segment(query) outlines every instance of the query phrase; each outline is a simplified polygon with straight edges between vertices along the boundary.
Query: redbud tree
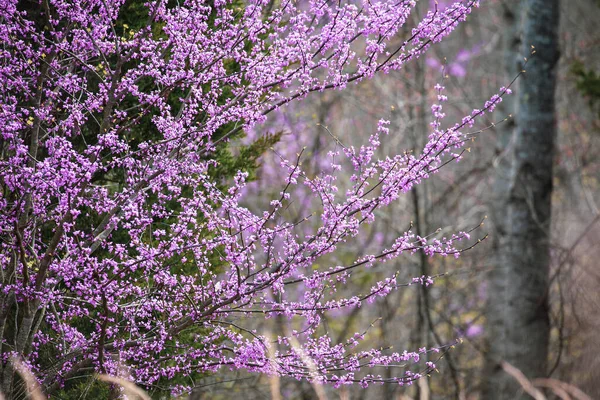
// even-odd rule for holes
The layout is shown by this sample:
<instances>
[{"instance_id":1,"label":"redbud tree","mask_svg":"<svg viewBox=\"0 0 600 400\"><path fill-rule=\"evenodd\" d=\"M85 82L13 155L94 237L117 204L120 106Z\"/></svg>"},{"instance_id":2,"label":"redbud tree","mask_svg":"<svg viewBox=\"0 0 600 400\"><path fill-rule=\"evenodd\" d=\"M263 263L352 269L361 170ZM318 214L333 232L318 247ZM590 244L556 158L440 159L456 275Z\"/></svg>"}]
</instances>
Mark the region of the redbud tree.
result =
<instances>
[{"instance_id":1,"label":"redbud tree","mask_svg":"<svg viewBox=\"0 0 600 400\"><path fill-rule=\"evenodd\" d=\"M418 364L424 354L441 350L424 348L401 352L369 348L361 331L339 344L317 330L321 316L329 311L355 308L408 284L432 284L433 277L417 277L411 282L398 282L396 270L364 292L344 296L335 289L345 284L353 271L383 263L408 253L423 252L431 256L456 256L473 244L468 232L421 237L408 230L391 244L348 265L316 264L319 260L360 235L361 227L374 221L378 213L450 161L461 159L463 145L474 133L476 120L495 107L509 90L504 88L460 121L444 121L444 87L436 85L438 103L431 106L432 120L428 143L417 152L396 151L383 159L373 158L381 135L393 135L384 119L366 135L362 147L340 147L327 155L328 168L316 176L304 173L301 154L291 159L281 158L279 193L260 214L242 206L248 171L243 168L224 178L216 151L246 129L258 129L272 111L322 90L342 90L348 85L399 69L448 35L475 9L478 1L461 1L439 9L435 6L417 23L411 22L416 1L395 0L353 1L295 0L269 1L131 0L0 0L0 152L0 281L0 388L11 399L23 391L15 366L17 357L31 370L47 393L54 393L69 379L95 372L122 376L148 388L160 380L230 368L335 385L385 383L407 384L436 368L433 362ZM283 315L303 328L272 339L244 324L244 315ZM310 191L317 204L301 221L287 221L280 212L292 199L290 193L299 185ZM372 371L394 366L394 378L384 378ZM124 21L133 8L140 15L134 28ZM307 234L300 226L310 218L314 230ZM347 180L343 194L336 186L336 178ZM421 367L400 369L414 363ZM175 392L190 390L180 385Z\"/></svg>"}]
</instances>

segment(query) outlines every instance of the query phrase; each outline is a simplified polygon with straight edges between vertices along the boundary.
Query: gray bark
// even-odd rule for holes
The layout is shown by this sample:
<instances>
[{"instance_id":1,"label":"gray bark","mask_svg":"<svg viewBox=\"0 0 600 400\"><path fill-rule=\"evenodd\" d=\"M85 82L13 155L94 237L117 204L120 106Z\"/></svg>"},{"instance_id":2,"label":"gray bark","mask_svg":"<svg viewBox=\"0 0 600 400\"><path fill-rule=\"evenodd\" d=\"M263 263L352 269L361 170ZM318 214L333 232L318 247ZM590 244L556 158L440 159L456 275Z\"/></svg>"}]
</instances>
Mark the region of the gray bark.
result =
<instances>
[{"instance_id":1,"label":"gray bark","mask_svg":"<svg viewBox=\"0 0 600 400\"><path fill-rule=\"evenodd\" d=\"M550 260L550 241L552 170L555 136L555 108L554 99L558 53L559 0L525 0L505 5L506 34L504 46L507 76L512 79L523 66L523 57L531 58L525 67L526 72L519 80L517 98L505 101L504 110L515 115L514 121L501 128L498 136L493 209L495 265L489 281L487 316L488 328L488 350L486 357L485 381L483 398L492 400L526 398L517 382L502 370L500 362L505 361L522 371L529 378L546 376L550 326L548 312L548 280ZM531 54L534 45L536 54Z\"/></svg>"}]
</instances>

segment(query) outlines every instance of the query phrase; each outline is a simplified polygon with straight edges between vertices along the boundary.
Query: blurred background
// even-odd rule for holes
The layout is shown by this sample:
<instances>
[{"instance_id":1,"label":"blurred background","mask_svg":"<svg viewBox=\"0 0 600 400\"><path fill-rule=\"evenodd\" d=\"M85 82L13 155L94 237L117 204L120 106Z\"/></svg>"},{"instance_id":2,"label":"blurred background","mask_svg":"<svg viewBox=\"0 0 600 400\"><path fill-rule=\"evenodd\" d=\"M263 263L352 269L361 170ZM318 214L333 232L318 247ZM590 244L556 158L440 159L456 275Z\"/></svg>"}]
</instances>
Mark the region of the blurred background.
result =
<instances>
[{"instance_id":1,"label":"blurred background","mask_svg":"<svg viewBox=\"0 0 600 400\"><path fill-rule=\"evenodd\" d=\"M441 228L443 234L476 228L472 237L484 239L457 259L408 255L389 264L355 273L347 287L366 288L391 270L399 271L399 281L409 282L413 276L440 275L430 287L408 287L355 312L324 314L322 330L340 342L356 332L366 331L367 344L403 350L456 344L437 362L438 372L410 386L384 385L362 389L356 385L334 390L292 380L276 380L242 372L220 373L200 381L192 398L375 399L449 399L528 398L517 379L503 371L500 361L505 360L526 376L550 379L531 381L550 398L585 398L575 387L591 398L600 398L600 342L598 313L600 296L600 212L600 30L600 3L596 0L560 1L560 24L537 23L556 34L560 58L555 68L555 79L537 68L536 77L521 75L511 87L515 92L487 119L487 127L476 133L460 163L452 163L411 191L343 251L334 252L326 261L341 266L372 250L384 247L409 228L424 236ZM527 18L544 17L544 1L538 10L525 10L525 1L485 1L453 35L404 69L337 91L313 94L301 103L293 103L270 116L267 123L248 133L248 138L282 131L281 141L263 157L257 180L247 189L247 205L257 211L282 189L269 185L279 180L279 157L294 157L304 146L303 164L309 173L318 174L330 164L327 153L348 146L360 146L375 131L380 118L390 120L390 135L383 137L378 156L383 157L405 151L418 151L426 142L432 118L430 108L436 101L435 83L443 85L449 100L444 106L447 122L459 121L526 70L525 57L553 58L545 48L528 50ZM291 220L301 220L313 199L299 188L294 203L285 211ZM292 327L293 321L256 318L255 329L279 334ZM539 86L535 102L548 105L545 115L534 115L527 81ZM421 0L419 9L422 16L436 4ZM549 95L555 83L555 103ZM346 184L341 178L338 183L341 192ZM445 7L447 2L439 1L437 7Z\"/></svg>"}]
</instances>

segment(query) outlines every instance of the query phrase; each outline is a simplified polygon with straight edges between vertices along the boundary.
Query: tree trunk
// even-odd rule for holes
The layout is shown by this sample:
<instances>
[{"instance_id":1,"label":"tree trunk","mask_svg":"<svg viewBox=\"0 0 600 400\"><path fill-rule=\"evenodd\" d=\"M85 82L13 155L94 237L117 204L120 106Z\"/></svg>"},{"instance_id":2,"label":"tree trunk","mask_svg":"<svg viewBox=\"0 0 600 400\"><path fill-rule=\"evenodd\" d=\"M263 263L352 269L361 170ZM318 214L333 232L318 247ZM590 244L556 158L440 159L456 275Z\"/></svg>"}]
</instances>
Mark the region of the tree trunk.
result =
<instances>
[{"instance_id":1,"label":"tree trunk","mask_svg":"<svg viewBox=\"0 0 600 400\"><path fill-rule=\"evenodd\" d=\"M526 73L520 77L517 98L505 101L504 110L515 115L514 122L506 123L499 131L495 178L495 195L493 207L495 266L489 281L487 318L489 338L483 399L516 399L523 395L519 384L502 370L500 362L505 361L522 371L529 378L546 376L549 335L548 296L548 280L550 260L550 241L552 170L555 136L555 115L554 96L556 79L555 70L558 58L558 35L559 0L524 0L519 3L506 4L505 17L507 28L505 40L505 59L508 78L514 77L519 70L526 69ZM524 68L524 57L530 58Z\"/></svg>"}]
</instances>

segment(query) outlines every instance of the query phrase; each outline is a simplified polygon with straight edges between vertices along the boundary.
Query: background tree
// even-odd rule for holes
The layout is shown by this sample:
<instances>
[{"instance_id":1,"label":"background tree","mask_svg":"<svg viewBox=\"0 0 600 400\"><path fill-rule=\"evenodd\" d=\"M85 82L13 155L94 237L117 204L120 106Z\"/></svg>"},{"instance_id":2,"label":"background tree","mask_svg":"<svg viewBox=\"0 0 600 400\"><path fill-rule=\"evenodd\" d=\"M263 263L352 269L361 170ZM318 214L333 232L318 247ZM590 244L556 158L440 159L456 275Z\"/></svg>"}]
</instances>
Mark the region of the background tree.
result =
<instances>
[{"instance_id":1,"label":"background tree","mask_svg":"<svg viewBox=\"0 0 600 400\"><path fill-rule=\"evenodd\" d=\"M487 317L489 332L485 399L515 399L521 389L515 379L504 372L500 363L506 361L523 372L528 377L546 377L550 329L548 305L551 238L551 206L553 179L552 173L556 131L555 101L556 67L558 60L558 35L559 1L544 2L532 0L505 6L505 16L509 29L505 44L505 60L509 76L521 69L528 70L519 82L518 95L513 105L514 122L503 126L498 142L498 165L496 169L496 197L493 206L495 231L494 240L495 267L490 274ZM529 58L525 67L524 57Z\"/></svg>"},{"instance_id":2,"label":"background tree","mask_svg":"<svg viewBox=\"0 0 600 400\"><path fill-rule=\"evenodd\" d=\"M402 282L398 270L381 268L376 280L362 294L336 291L354 280L356 270L387 264L408 252L460 256L459 241L469 240L471 231L416 233L411 230L397 233L390 243L340 264L320 263L346 242L357 242L383 209L452 160L461 160L463 146L477 119L494 109L509 91L506 87L452 124L444 118L445 88L436 85L430 134L423 147L413 152L392 152L378 160L374 156L388 130L389 121L380 120L365 145L337 147L328 153L326 169L311 175L302 167L303 155L279 159L280 192L255 214L242 204L243 192L257 154L277 138L260 136L256 149L242 149L237 159L223 145L239 133L263 123L269 113L312 92L345 88L348 83L369 79L377 73L397 70L451 33L478 2L457 2L439 11L435 6L412 25L408 21L415 4L390 1L338 4L316 1L275 4L260 2L153 2L142 5L145 24L134 30L119 16L137 3L95 1L77 2L43 1L38 8L11 0L0 1L1 38L4 43L0 81L2 141L1 263L2 292L0 322L2 365L2 390L9 399L25 397L27 389L19 379L12 358L19 358L38 376L45 391L54 394L69 380L82 379L95 372L122 376L156 391L179 375L191 379L188 384L169 388L176 395L196 386L192 375L230 368L336 385L384 383L407 384L434 370L437 355L446 345L401 352L363 346L366 327L335 342L320 323L327 312L356 308L410 284L430 286L434 278L422 275ZM244 316L287 316L290 329L277 337L278 350L267 336L248 327ZM290 191L299 187L312 196L300 220L288 220L282 213L292 201ZM406 368L387 376L369 372L372 368L396 368L401 362ZM344 167L350 177L342 194L335 182ZM314 229L301 230L309 219L318 220ZM392 41L407 23L403 41Z\"/></svg>"}]
</instances>

